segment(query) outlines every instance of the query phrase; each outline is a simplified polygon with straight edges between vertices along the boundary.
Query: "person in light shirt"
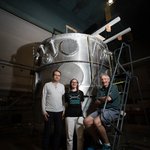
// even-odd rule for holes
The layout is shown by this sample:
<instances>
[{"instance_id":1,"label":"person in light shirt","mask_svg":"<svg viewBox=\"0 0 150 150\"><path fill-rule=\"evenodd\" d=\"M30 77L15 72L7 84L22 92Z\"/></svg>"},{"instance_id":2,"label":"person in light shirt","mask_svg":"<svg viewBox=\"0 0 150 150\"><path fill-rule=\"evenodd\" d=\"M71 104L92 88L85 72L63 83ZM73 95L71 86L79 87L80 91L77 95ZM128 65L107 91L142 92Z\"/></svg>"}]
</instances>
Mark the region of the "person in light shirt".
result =
<instances>
[{"instance_id":1,"label":"person in light shirt","mask_svg":"<svg viewBox=\"0 0 150 150\"><path fill-rule=\"evenodd\" d=\"M53 73L53 80L50 82L45 83L44 87L43 85L42 98L42 111L44 118L45 122L44 125L43 140L42 144L43 150L49 150L49 146L51 143L52 147L52 150L58 150L60 149L62 133L63 121L64 107L63 96L65 92L65 88L63 84L60 83L61 76L61 72L58 70L54 70ZM53 140L50 144L50 132L53 127L54 132L53 136Z\"/></svg>"}]
</instances>

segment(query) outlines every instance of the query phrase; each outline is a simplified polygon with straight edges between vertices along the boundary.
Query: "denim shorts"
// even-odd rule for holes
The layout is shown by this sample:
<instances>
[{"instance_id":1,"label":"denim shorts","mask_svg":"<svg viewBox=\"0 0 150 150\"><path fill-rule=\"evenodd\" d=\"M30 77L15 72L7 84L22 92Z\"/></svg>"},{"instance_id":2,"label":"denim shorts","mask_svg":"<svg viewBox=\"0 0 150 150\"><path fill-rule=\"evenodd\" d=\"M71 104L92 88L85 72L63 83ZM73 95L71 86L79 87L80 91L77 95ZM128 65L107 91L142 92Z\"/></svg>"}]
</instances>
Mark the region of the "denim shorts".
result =
<instances>
[{"instance_id":1,"label":"denim shorts","mask_svg":"<svg viewBox=\"0 0 150 150\"><path fill-rule=\"evenodd\" d=\"M117 110L112 108L106 109L106 107L103 111L103 109L99 109L90 114L90 116L93 118L97 118L95 117L99 116L103 124L109 126L110 124L111 123L116 120L117 120L117 119L119 116L119 110Z\"/></svg>"}]
</instances>

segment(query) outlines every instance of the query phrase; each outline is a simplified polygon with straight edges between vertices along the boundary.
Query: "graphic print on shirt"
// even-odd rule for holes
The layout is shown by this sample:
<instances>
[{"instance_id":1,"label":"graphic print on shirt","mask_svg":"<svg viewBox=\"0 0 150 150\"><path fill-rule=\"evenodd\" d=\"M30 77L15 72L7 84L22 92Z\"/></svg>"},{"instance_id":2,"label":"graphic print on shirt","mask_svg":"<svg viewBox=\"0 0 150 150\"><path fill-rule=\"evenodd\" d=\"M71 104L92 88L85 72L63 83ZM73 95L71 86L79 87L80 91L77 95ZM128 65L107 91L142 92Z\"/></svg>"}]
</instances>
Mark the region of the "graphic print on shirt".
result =
<instances>
[{"instance_id":1,"label":"graphic print on shirt","mask_svg":"<svg viewBox=\"0 0 150 150\"><path fill-rule=\"evenodd\" d=\"M77 95L69 95L70 105L80 104L80 95L79 94Z\"/></svg>"}]
</instances>

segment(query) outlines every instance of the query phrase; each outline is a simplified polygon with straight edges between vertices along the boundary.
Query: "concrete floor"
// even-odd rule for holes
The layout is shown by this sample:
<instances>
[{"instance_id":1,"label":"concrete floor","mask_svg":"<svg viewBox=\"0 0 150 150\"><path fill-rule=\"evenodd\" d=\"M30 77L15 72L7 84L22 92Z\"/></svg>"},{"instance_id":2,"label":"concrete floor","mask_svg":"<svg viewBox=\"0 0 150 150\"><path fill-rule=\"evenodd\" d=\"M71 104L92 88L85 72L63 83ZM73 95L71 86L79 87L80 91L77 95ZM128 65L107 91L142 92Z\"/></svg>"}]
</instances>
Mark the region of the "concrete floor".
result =
<instances>
[{"instance_id":1,"label":"concrete floor","mask_svg":"<svg viewBox=\"0 0 150 150\"><path fill-rule=\"evenodd\" d=\"M18 125L17 126L7 127L0 128L0 135L1 133L0 140L0 150L42 150L41 148L42 130L40 129L34 129L33 131L33 127L30 125L26 126ZM124 128L123 133L121 137L120 146L119 150L149 150L150 148L150 128L149 126L133 125L126 125ZM63 147L62 150L65 150ZM101 149L96 149L99 150Z\"/></svg>"},{"instance_id":2,"label":"concrete floor","mask_svg":"<svg viewBox=\"0 0 150 150\"><path fill-rule=\"evenodd\" d=\"M3 150L41 150L41 133L37 131L33 133L31 128L27 127L19 126L15 126L17 127L5 128L1 129L2 133L1 131L2 136L1 134L0 139L0 149Z\"/></svg>"}]
</instances>

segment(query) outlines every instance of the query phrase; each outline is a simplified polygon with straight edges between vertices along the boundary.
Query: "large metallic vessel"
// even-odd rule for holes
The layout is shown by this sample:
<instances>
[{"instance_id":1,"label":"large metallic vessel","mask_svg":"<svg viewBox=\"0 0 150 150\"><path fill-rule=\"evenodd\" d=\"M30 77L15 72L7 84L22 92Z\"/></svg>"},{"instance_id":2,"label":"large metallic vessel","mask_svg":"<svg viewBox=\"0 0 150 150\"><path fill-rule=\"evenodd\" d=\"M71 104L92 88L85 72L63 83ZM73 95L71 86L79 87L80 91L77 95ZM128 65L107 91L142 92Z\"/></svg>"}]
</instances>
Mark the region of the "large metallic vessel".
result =
<instances>
[{"instance_id":1,"label":"large metallic vessel","mask_svg":"<svg viewBox=\"0 0 150 150\"><path fill-rule=\"evenodd\" d=\"M78 79L78 80L80 84L80 88L84 93L86 96L90 96L94 86L99 84L99 79L98 77L100 73L109 71L111 66L110 61L111 53L108 49L107 45L101 41L101 40L94 36L85 34L77 33L65 33L67 34L62 34L56 35L41 42L34 57L35 63L39 65L38 69L38 73L36 81L37 84L39 80L43 83L51 80L53 70L58 69L62 72L62 76L61 81L67 87L71 79L74 78Z\"/></svg>"}]
</instances>

